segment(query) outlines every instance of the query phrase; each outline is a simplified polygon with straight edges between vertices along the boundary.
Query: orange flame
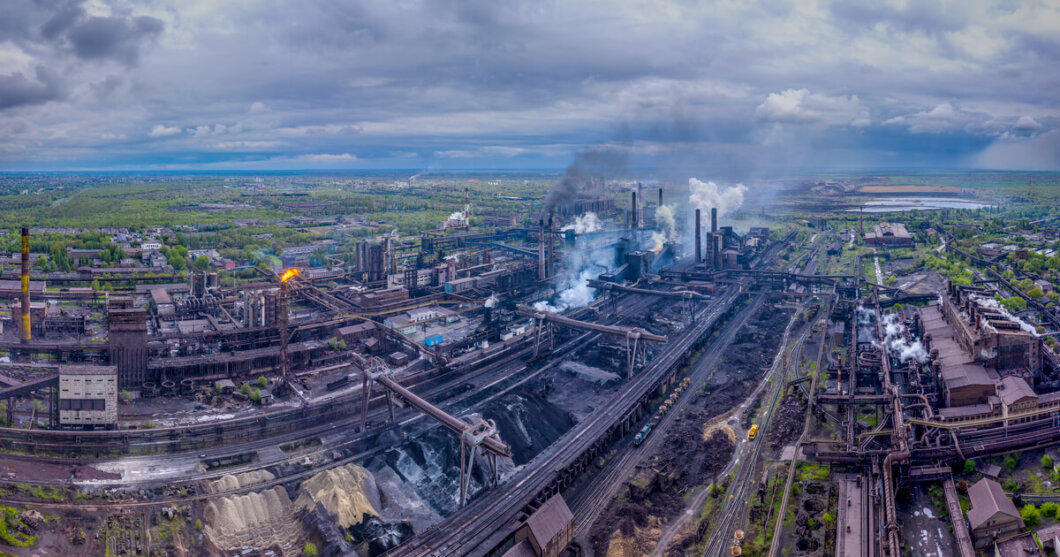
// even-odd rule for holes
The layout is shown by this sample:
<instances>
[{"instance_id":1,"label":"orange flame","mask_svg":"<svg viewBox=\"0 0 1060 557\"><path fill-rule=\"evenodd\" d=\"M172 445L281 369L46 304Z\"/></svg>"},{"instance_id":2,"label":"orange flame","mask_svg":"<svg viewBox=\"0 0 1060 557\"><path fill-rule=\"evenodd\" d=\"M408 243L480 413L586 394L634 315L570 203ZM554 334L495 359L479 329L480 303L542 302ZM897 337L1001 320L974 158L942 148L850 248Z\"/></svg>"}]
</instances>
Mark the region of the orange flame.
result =
<instances>
[{"instance_id":1,"label":"orange flame","mask_svg":"<svg viewBox=\"0 0 1060 557\"><path fill-rule=\"evenodd\" d=\"M281 275L280 280L282 283L286 283L290 279L300 275L299 269L295 268L290 268Z\"/></svg>"}]
</instances>

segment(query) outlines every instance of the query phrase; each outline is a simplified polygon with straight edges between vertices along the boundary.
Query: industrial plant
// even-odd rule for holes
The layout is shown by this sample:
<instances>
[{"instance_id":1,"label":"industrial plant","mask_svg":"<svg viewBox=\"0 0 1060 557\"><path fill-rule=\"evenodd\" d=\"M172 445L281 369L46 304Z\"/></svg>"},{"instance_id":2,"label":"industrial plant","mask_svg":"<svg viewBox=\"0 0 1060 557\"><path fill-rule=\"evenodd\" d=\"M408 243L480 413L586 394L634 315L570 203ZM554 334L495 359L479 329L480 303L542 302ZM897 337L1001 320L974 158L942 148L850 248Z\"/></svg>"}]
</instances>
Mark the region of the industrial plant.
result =
<instances>
[{"instance_id":1,"label":"industrial plant","mask_svg":"<svg viewBox=\"0 0 1060 557\"><path fill-rule=\"evenodd\" d=\"M450 186L451 216L408 236L365 215L327 215L327 204L284 205L316 216L291 218L286 227L358 234L351 238L275 248L254 263L230 259L228 247L180 247L205 229L108 230L104 247L46 248L58 231L24 226L7 234L19 249L3 258L0 464L8 471L1 482L14 554L283 555L473 555L524 556L637 555L918 555L917 543L952 548L951 555L1029 555L1057 539L1051 454L1060 440L1060 360L1053 339L1060 327L1049 273L1030 274L1020 262L1051 257L1026 244L975 251L967 218L993 219L994 199L960 212L870 214L847 191L825 194L815 214L792 209L815 192L813 183L789 183L786 196L763 204L746 185L609 180L595 176L555 181L542 201L521 200L513 212L492 206L505 192ZM1057 239L1054 216L1018 225L1043 247ZM59 271L46 262L64 258L77 264Z\"/></svg>"}]
</instances>

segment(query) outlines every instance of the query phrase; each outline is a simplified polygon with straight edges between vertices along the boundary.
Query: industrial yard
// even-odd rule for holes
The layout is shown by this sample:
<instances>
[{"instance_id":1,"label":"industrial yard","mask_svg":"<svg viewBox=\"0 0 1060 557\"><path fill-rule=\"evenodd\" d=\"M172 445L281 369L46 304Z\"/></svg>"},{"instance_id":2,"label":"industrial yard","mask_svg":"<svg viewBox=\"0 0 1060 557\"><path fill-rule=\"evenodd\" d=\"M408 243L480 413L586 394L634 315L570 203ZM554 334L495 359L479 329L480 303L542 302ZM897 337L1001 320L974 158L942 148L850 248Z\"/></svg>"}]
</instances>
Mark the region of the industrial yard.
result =
<instances>
[{"instance_id":1,"label":"industrial yard","mask_svg":"<svg viewBox=\"0 0 1060 557\"><path fill-rule=\"evenodd\" d=\"M912 194L913 185L821 188L819 182L789 183L780 197L763 200L743 190L714 205L699 205L705 186L591 179L570 198L545 190L508 210L490 206L495 187L445 177L435 184L460 210L410 236L368 214L344 218L306 200L288 209L313 216L223 228L187 247L194 229L179 225L97 231L20 227L7 231L3 276L1 491L8 527L2 550L14 555L401 555L972 555L1042 542L1056 529L1058 380L1055 217L1028 208L1000 209L1005 190L926 189L922 194L974 195L991 208L880 213L835 207L869 207L875 195ZM277 246L258 251L220 247L242 228L306 230L313 219L309 248ZM351 186L351 196L428 186L367 183ZM824 195L818 211L799 209L808 197ZM1018 211L1022 218L1009 225L998 211ZM365 222L352 236L342 222Z\"/></svg>"}]
</instances>

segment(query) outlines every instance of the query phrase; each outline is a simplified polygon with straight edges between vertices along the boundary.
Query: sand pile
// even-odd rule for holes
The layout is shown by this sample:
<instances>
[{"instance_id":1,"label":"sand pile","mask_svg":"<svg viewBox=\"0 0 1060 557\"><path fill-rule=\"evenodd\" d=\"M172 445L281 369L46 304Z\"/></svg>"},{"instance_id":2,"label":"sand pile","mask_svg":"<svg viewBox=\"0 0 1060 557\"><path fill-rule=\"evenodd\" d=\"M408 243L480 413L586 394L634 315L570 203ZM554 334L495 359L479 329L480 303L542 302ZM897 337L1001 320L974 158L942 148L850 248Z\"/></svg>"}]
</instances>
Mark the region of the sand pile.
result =
<instances>
[{"instance_id":1,"label":"sand pile","mask_svg":"<svg viewBox=\"0 0 1060 557\"><path fill-rule=\"evenodd\" d=\"M243 547L266 547L276 545L283 549L296 548L301 537L301 529L294 513L294 507L285 490L279 486L271 489L236 496L220 497L208 503L204 511L206 522L206 534L219 548L232 549Z\"/></svg>"},{"instance_id":2,"label":"sand pile","mask_svg":"<svg viewBox=\"0 0 1060 557\"><path fill-rule=\"evenodd\" d=\"M371 473L356 464L349 464L319 473L303 483L299 495L294 503L296 509L312 509L319 501L328 512L335 516L340 526L347 528L361 523L365 514L379 518L380 501L375 480Z\"/></svg>"},{"instance_id":3,"label":"sand pile","mask_svg":"<svg viewBox=\"0 0 1060 557\"><path fill-rule=\"evenodd\" d=\"M272 480L276 477L271 473L265 470L255 470L234 475L230 474L224 476L217 480L210 482L210 491L213 493L219 493L236 490L247 486L267 482Z\"/></svg>"}]
</instances>

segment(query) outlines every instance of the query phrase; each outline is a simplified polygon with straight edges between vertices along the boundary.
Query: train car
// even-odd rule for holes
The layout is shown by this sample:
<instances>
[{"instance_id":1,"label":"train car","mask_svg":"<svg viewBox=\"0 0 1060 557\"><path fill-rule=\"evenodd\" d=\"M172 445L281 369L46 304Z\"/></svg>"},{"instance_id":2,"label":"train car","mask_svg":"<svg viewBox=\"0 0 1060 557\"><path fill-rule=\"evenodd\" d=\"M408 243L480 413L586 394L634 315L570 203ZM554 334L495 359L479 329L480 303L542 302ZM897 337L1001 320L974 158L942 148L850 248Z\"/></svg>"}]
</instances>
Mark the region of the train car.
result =
<instances>
[{"instance_id":1,"label":"train car","mask_svg":"<svg viewBox=\"0 0 1060 557\"><path fill-rule=\"evenodd\" d=\"M759 424L754 424L750 429L748 432L748 440L753 441L756 437L759 428Z\"/></svg>"},{"instance_id":2,"label":"train car","mask_svg":"<svg viewBox=\"0 0 1060 557\"><path fill-rule=\"evenodd\" d=\"M634 438L633 442L635 446L641 445L652 430L652 426L650 424L641 429Z\"/></svg>"}]
</instances>

